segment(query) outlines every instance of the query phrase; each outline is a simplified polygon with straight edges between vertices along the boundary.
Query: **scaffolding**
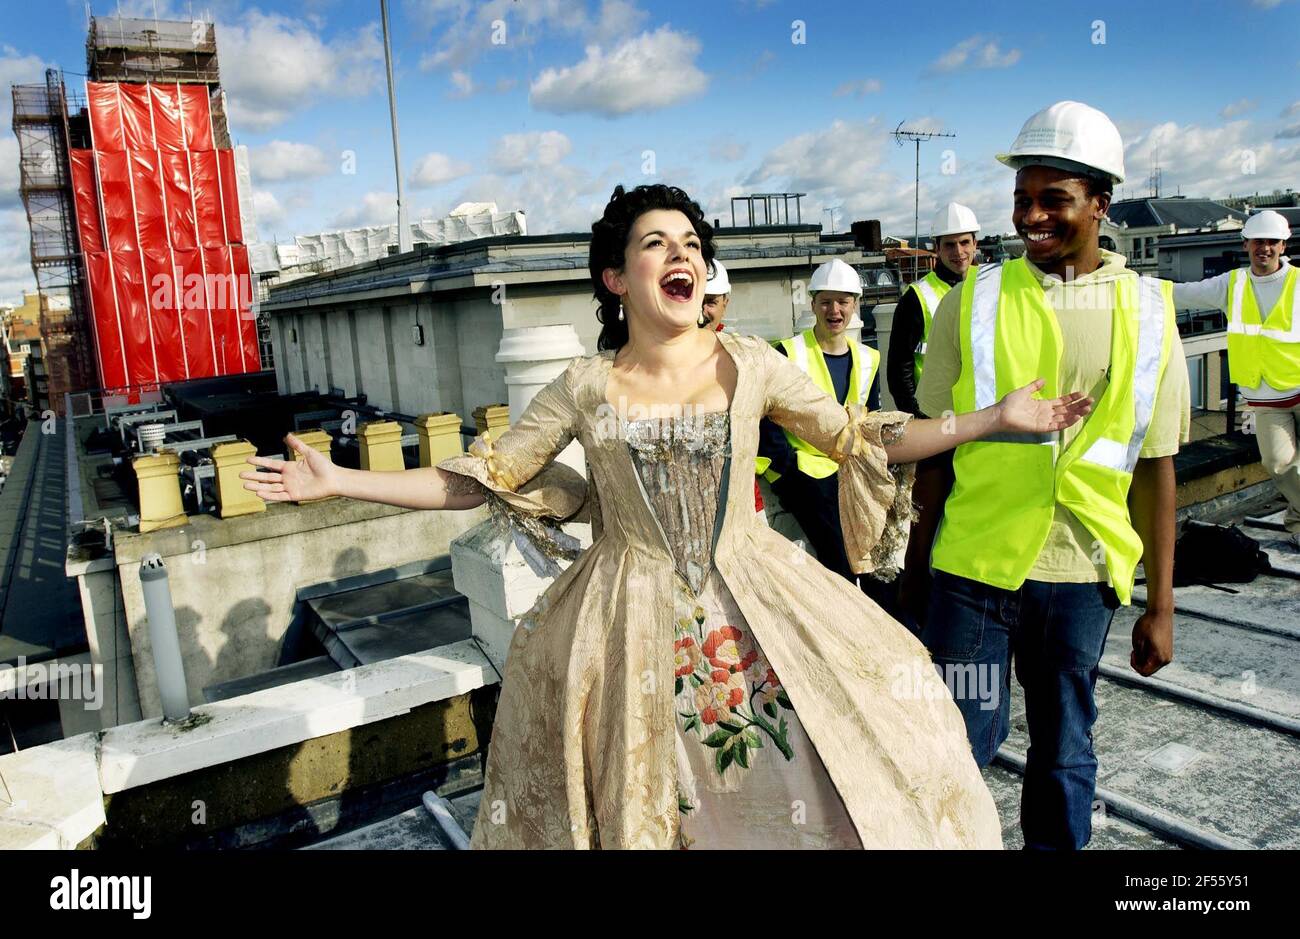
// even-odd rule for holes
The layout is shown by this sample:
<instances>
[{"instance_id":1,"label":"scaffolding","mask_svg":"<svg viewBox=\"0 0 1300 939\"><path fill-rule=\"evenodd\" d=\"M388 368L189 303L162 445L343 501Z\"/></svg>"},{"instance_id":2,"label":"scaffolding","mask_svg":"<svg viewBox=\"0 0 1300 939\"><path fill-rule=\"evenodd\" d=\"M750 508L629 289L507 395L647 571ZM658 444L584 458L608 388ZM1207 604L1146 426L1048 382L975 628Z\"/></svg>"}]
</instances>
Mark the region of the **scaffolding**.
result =
<instances>
[{"instance_id":1,"label":"scaffolding","mask_svg":"<svg viewBox=\"0 0 1300 939\"><path fill-rule=\"evenodd\" d=\"M41 299L40 326L45 346L51 408L61 414L67 392L79 392L95 384L95 374L86 314L83 264L76 224L69 158L70 124L68 110L69 102L61 71L48 68L44 84L13 85L13 129L20 145L20 193L29 221L31 262ZM74 96L71 103L78 114L85 104Z\"/></svg>"},{"instance_id":2,"label":"scaffolding","mask_svg":"<svg viewBox=\"0 0 1300 939\"><path fill-rule=\"evenodd\" d=\"M748 195L731 197L732 228L737 227L736 202L746 203L748 208L748 227L754 227L758 224L755 210L757 205L761 205L763 213L762 225L790 225L790 201L794 200L796 211L796 224L802 224L801 207L801 200L806 193L753 193Z\"/></svg>"},{"instance_id":3,"label":"scaffolding","mask_svg":"<svg viewBox=\"0 0 1300 939\"><path fill-rule=\"evenodd\" d=\"M114 16L91 18L86 45L87 73L92 81L200 83L214 85L220 82L214 23L202 21L174 21Z\"/></svg>"},{"instance_id":4,"label":"scaffolding","mask_svg":"<svg viewBox=\"0 0 1300 939\"><path fill-rule=\"evenodd\" d=\"M214 143L219 150L231 148L225 96L219 85L219 67L214 23L201 20L177 21L110 16L91 18L86 41L87 75L89 81L168 84L203 84L208 86Z\"/></svg>"}]
</instances>

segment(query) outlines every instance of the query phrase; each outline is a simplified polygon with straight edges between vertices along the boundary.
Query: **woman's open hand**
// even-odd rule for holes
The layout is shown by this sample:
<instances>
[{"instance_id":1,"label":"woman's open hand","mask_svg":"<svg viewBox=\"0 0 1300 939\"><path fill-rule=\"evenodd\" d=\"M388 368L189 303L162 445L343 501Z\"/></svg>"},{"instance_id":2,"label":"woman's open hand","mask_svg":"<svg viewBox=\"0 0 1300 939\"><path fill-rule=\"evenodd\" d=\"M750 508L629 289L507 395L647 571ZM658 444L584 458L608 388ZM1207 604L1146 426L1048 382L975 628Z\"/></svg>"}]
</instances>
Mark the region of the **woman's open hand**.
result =
<instances>
[{"instance_id":1,"label":"woman's open hand","mask_svg":"<svg viewBox=\"0 0 1300 939\"><path fill-rule=\"evenodd\" d=\"M254 492L267 501L301 501L328 497L336 494L339 469L326 455L309 446L291 433L284 439L290 448L303 456L303 460L284 460L276 458L256 456L249 457L247 462L257 467L261 467L263 471L248 470L240 473L240 478L245 480L244 488Z\"/></svg>"},{"instance_id":2,"label":"woman's open hand","mask_svg":"<svg viewBox=\"0 0 1300 939\"><path fill-rule=\"evenodd\" d=\"M1037 399L1032 396L1046 384L1042 378L1009 393L997 405L999 432L1046 433L1056 432L1071 426L1092 411L1093 399L1080 392L1072 392L1058 398L1047 400Z\"/></svg>"}]
</instances>

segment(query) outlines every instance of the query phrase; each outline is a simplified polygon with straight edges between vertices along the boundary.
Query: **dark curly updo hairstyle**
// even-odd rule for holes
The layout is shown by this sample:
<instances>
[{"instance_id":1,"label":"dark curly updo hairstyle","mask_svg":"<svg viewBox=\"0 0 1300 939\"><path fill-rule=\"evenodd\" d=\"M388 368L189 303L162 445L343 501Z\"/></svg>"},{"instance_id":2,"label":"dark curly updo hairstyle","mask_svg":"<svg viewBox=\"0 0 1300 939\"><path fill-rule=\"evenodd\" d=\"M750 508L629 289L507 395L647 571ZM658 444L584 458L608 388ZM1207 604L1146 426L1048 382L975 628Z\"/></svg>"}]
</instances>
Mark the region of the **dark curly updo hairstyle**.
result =
<instances>
[{"instance_id":1,"label":"dark curly updo hairstyle","mask_svg":"<svg viewBox=\"0 0 1300 939\"><path fill-rule=\"evenodd\" d=\"M686 215L700 240L707 271L711 270L714 256L713 230L699 205L681 188L660 184L638 186L627 192L622 185L616 187L600 219L593 223L589 255L589 268L595 298L598 302L597 318L602 325L597 348L602 351L620 349L628 340L628 324L618 318L620 298L605 286L602 275L606 268L623 269L625 262L625 253L630 233L637 219L646 212L656 210L677 210Z\"/></svg>"}]
</instances>

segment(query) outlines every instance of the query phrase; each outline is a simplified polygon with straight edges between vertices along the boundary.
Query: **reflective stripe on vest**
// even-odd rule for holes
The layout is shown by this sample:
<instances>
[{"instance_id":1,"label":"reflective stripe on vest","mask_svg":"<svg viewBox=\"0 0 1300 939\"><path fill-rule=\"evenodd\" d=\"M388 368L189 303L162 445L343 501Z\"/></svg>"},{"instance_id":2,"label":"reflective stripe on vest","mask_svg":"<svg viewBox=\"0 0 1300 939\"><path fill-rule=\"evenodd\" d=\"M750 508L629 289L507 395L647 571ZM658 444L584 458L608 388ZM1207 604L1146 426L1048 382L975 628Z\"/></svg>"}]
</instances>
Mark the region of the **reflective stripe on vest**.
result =
<instances>
[{"instance_id":1,"label":"reflective stripe on vest","mask_svg":"<svg viewBox=\"0 0 1300 939\"><path fill-rule=\"evenodd\" d=\"M824 391L835 397L834 385L813 330L809 329L797 336L777 343L786 351L789 358ZM880 362L880 352L850 338L849 345L851 364L846 402L853 402L865 407ZM838 470L838 464L812 445L786 430L784 435L796 453L796 461L800 471L814 478L825 478ZM771 483L780 478L780 474L770 469L770 458L757 457L755 470Z\"/></svg>"},{"instance_id":2,"label":"reflective stripe on vest","mask_svg":"<svg viewBox=\"0 0 1300 939\"><path fill-rule=\"evenodd\" d=\"M1110 364L1112 381L1068 448L1060 453L1057 434L1004 436L963 444L954 453L955 482L931 559L935 568L1006 589L1018 589L1034 565L1049 534L1057 503L1072 512L1103 548L1108 579L1125 605L1130 601L1135 566L1142 556L1142 544L1128 516L1127 493L1154 410L1159 385L1176 332L1171 285L1153 278L1128 276L1115 283ZM1046 379L1043 398L1057 397L1064 389L1057 388L1063 346L1054 310L1023 259L983 266L969 273L963 285L961 312L962 372L952 392L957 413L988 407L1008 392L1039 377Z\"/></svg>"},{"instance_id":3,"label":"reflective stripe on vest","mask_svg":"<svg viewBox=\"0 0 1300 939\"><path fill-rule=\"evenodd\" d=\"M1228 298L1228 334L1227 341L1230 377L1233 382L1246 387L1258 387L1263 380L1280 391L1300 386L1300 290L1297 283L1297 269L1290 265L1280 294L1273 308L1263 318L1247 268L1235 270L1229 275Z\"/></svg>"}]
</instances>

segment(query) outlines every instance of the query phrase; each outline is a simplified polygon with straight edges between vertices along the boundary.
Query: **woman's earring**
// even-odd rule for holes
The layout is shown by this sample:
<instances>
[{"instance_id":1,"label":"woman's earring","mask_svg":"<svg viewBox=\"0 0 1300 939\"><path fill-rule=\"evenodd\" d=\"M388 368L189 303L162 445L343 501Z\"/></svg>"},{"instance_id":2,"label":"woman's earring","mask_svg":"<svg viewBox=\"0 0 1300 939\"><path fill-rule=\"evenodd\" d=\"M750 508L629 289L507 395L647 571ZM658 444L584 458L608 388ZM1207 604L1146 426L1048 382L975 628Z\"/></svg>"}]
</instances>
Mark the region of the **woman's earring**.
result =
<instances>
[{"instance_id":1,"label":"woman's earring","mask_svg":"<svg viewBox=\"0 0 1300 939\"><path fill-rule=\"evenodd\" d=\"M621 301L619 305L618 316L618 320L623 322L624 318L624 310Z\"/></svg>"}]
</instances>

